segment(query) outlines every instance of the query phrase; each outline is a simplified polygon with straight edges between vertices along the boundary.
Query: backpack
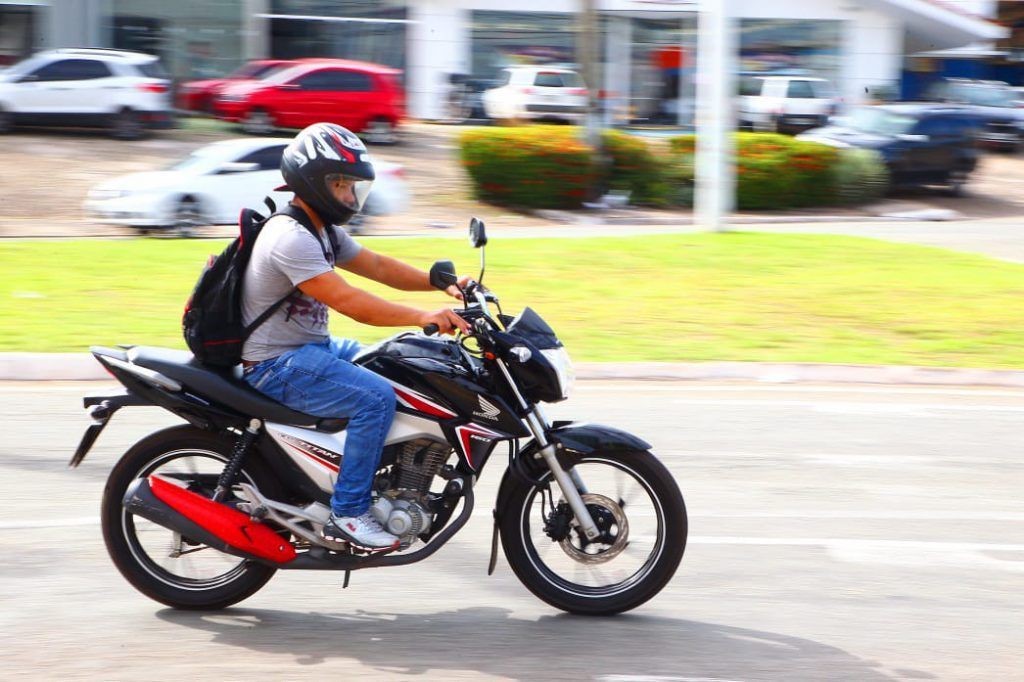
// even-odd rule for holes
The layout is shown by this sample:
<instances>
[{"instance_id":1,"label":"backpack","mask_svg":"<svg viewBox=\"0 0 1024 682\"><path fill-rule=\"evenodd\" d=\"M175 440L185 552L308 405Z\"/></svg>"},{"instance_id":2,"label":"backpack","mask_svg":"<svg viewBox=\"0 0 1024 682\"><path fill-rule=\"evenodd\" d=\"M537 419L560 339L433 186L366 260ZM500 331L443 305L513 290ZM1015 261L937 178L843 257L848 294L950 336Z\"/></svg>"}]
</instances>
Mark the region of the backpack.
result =
<instances>
[{"instance_id":1,"label":"backpack","mask_svg":"<svg viewBox=\"0 0 1024 682\"><path fill-rule=\"evenodd\" d=\"M239 218L239 236L228 245L219 256L210 256L185 307L182 323L184 339L197 361L204 365L227 368L239 364L244 343L251 333L268 319L298 288L293 290L262 313L246 327L242 320L242 296L244 274L257 238L270 218L279 215L288 215L308 229L321 242L316 229L303 209L289 204L279 211L269 197L264 200L272 214L265 218L252 209L242 209ZM337 245L333 229L327 229L332 250L337 251ZM325 259L330 262L329 254L324 250Z\"/></svg>"}]
</instances>

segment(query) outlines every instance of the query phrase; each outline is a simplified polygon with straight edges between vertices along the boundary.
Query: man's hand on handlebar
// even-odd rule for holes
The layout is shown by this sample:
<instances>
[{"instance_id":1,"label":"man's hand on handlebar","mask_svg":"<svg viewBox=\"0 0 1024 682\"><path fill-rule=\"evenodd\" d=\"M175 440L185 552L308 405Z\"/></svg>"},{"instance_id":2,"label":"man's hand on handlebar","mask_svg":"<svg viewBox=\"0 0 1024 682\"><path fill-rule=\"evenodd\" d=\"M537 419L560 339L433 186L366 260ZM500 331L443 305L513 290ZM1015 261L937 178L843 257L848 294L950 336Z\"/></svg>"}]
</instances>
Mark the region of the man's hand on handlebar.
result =
<instances>
[{"instance_id":1,"label":"man's hand on handlebar","mask_svg":"<svg viewBox=\"0 0 1024 682\"><path fill-rule=\"evenodd\" d=\"M426 333L453 333L456 331L461 331L465 334L470 333L470 327L469 323L452 310L447 308L443 308L436 311L423 313L418 323L423 328Z\"/></svg>"}]
</instances>

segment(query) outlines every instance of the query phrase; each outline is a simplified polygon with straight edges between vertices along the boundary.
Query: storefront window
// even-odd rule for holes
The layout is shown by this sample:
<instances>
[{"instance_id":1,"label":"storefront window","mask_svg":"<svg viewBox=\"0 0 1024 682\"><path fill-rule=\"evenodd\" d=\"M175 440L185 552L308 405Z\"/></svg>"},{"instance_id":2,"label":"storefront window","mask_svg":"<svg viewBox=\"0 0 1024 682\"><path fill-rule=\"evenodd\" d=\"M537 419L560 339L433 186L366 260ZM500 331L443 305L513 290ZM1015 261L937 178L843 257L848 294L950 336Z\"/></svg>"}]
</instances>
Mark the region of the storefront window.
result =
<instances>
[{"instance_id":1,"label":"storefront window","mask_svg":"<svg viewBox=\"0 0 1024 682\"><path fill-rule=\"evenodd\" d=\"M39 47L38 43L37 27L38 23L36 12L44 8L29 6L7 5L0 5L0 67L6 67L28 56Z\"/></svg>"},{"instance_id":2,"label":"storefront window","mask_svg":"<svg viewBox=\"0 0 1024 682\"><path fill-rule=\"evenodd\" d=\"M575 17L569 14L484 11L473 11L472 16L472 72L475 77L489 79L497 78L501 69L508 66L523 64L556 64L571 66L575 65L575 38L576 32Z\"/></svg>"},{"instance_id":3,"label":"storefront window","mask_svg":"<svg viewBox=\"0 0 1024 682\"><path fill-rule=\"evenodd\" d=\"M159 56L174 79L179 81L214 77L226 74L238 67L243 60L242 16L243 0L207 0L202 3L186 2L180 3L163 0L111 0L112 11L106 27L112 36L112 44L115 48L141 51Z\"/></svg>"},{"instance_id":4,"label":"storefront window","mask_svg":"<svg viewBox=\"0 0 1024 682\"><path fill-rule=\"evenodd\" d=\"M697 22L695 14L688 14L679 18L659 20L633 19L632 69L630 79L631 119L640 122L689 125L693 122L695 99L696 36Z\"/></svg>"},{"instance_id":5,"label":"storefront window","mask_svg":"<svg viewBox=\"0 0 1024 682\"><path fill-rule=\"evenodd\" d=\"M272 13L276 16L271 21L271 52L274 57L289 59L312 57L325 57L367 61L406 70L407 6L404 1L386 0L359 0L342 3L319 0L275 0L272 4Z\"/></svg>"},{"instance_id":6,"label":"storefront window","mask_svg":"<svg viewBox=\"0 0 1024 682\"><path fill-rule=\"evenodd\" d=\"M764 73L787 73L822 77L836 83L840 74L840 53L842 21L769 20L741 20L740 69L743 74Z\"/></svg>"}]
</instances>

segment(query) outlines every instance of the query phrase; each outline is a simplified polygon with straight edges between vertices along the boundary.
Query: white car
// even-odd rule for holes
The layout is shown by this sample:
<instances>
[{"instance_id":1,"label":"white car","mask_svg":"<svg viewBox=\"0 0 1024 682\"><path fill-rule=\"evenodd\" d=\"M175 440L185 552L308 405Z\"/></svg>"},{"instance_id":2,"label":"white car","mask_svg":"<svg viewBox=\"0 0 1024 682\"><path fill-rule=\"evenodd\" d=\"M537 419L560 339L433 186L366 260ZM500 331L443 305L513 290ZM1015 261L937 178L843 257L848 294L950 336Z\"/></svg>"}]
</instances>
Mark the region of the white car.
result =
<instances>
[{"instance_id":1,"label":"white car","mask_svg":"<svg viewBox=\"0 0 1024 682\"><path fill-rule=\"evenodd\" d=\"M776 75L772 76L748 76L741 79L738 117L740 127L760 131L794 133L826 125L830 116L836 114L838 101L833 86L826 79L803 76Z\"/></svg>"},{"instance_id":2,"label":"white car","mask_svg":"<svg viewBox=\"0 0 1024 682\"><path fill-rule=\"evenodd\" d=\"M36 54L0 72L0 132L7 132L17 124L101 127L108 128L113 136L123 139L138 139L146 129L172 127L170 79L156 56L129 51L85 48L51 50Z\"/></svg>"},{"instance_id":3,"label":"white car","mask_svg":"<svg viewBox=\"0 0 1024 682\"><path fill-rule=\"evenodd\" d=\"M280 167L281 155L292 138L240 138L213 143L195 150L192 154L165 170L135 173L108 180L91 189L84 205L86 213L98 221L147 229L154 228L174 228L187 235L198 225L235 224L242 208L252 208L265 213L264 197L269 195L279 207L291 199L292 193L274 191L282 182ZM375 161L376 180L362 212L369 215L384 215L402 211L408 205L409 196L401 165Z\"/></svg>"},{"instance_id":4,"label":"white car","mask_svg":"<svg viewBox=\"0 0 1024 682\"><path fill-rule=\"evenodd\" d=\"M483 93L484 110L489 118L502 120L560 120L581 124L586 114L588 91L579 75L571 69L543 66L516 66L503 69L499 77L498 86Z\"/></svg>"}]
</instances>

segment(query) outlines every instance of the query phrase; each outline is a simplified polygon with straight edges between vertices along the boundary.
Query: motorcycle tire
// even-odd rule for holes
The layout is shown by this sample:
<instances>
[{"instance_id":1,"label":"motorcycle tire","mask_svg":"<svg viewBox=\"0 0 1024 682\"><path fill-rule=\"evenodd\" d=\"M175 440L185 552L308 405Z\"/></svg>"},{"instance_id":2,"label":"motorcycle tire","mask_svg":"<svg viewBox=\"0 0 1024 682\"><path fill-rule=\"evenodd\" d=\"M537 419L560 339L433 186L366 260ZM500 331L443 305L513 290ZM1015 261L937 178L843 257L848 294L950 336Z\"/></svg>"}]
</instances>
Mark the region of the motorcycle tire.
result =
<instances>
[{"instance_id":1,"label":"motorcycle tire","mask_svg":"<svg viewBox=\"0 0 1024 682\"><path fill-rule=\"evenodd\" d=\"M177 536L172 531L135 516L125 510L122 503L126 490L136 479L147 476L178 460L196 459L206 465L206 473L175 473L179 481L191 475L188 487L210 497L220 472L232 452L233 443L230 437L201 430L189 425L180 425L153 433L135 444L118 461L107 480L102 501L101 522L104 539L110 558L126 580L143 594L170 607L189 610L212 610L224 608L247 598L259 590L276 573L274 568L224 553ZM237 480L252 483L264 493L273 492L274 480L251 456L243 466ZM198 577L185 575L181 572L198 564L208 568L202 573L214 573ZM175 541L184 550L178 558L166 553L166 549ZM233 564L231 569L218 574L219 564ZM148 552L147 543L160 548ZM195 461L192 468L199 472Z\"/></svg>"},{"instance_id":2,"label":"motorcycle tire","mask_svg":"<svg viewBox=\"0 0 1024 682\"><path fill-rule=\"evenodd\" d=\"M562 517L560 533L557 514L544 514L545 487L558 498L561 492L546 468L537 487L519 478L507 478L508 491L503 491L499 527L504 553L514 573L533 594L550 605L571 613L585 615L611 615L636 608L659 593L675 573L684 553L687 534L687 518L683 496L667 468L648 451L615 451L584 454L573 464L590 493L583 497L603 534L601 542L587 542L577 528L566 502L558 505ZM600 482L605 476L594 476L592 469L634 479L636 490L647 495L646 512L630 519L631 506L610 486L601 487ZM577 582L580 572L586 574L589 564L596 579L605 580L621 570L621 579L606 585L589 585ZM643 525L648 517L657 521L652 537L637 533L635 528ZM642 562L631 554L650 544L650 553ZM628 562L624 570L611 565L620 560ZM568 576L559 574L559 564Z\"/></svg>"}]
</instances>

